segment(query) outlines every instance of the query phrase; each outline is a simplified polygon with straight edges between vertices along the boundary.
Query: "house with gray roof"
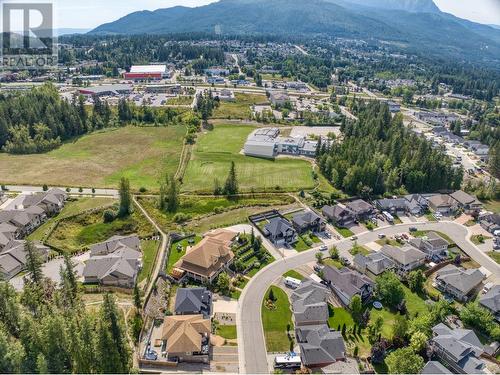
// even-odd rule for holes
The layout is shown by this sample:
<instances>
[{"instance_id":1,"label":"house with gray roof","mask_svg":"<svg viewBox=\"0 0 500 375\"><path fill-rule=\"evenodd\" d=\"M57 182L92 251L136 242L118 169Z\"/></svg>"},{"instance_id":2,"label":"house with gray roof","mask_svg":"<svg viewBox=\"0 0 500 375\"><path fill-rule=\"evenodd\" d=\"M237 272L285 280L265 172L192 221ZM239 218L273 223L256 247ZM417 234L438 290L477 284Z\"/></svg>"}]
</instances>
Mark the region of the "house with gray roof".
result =
<instances>
[{"instance_id":1,"label":"house with gray roof","mask_svg":"<svg viewBox=\"0 0 500 375\"><path fill-rule=\"evenodd\" d=\"M353 212L357 220L362 221L367 220L371 218L375 215L375 209L372 205L365 201L361 199L357 199L347 203L346 206L349 210Z\"/></svg>"},{"instance_id":2,"label":"house with gray roof","mask_svg":"<svg viewBox=\"0 0 500 375\"><path fill-rule=\"evenodd\" d=\"M26 196L23 201L22 205L25 209L34 206L38 206L43 209L46 214L50 216L55 214L59 212L64 206L65 201L67 198L67 193L60 189L56 188L52 188L47 191L42 193L38 193Z\"/></svg>"},{"instance_id":3,"label":"house with gray roof","mask_svg":"<svg viewBox=\"0 0 500 375\"><path fill-rule=\"evenodd\" d=\"M11 240L0 252L0 279L9 280L21 272L26 269L26 242L23 240ZM50 249L40 243L36 242L33 244L36 251L43 261L47 261Z\"/></svg>"},{"instance_id":4,"label":"house with gray roof","mask_svg":"<svg viewBox=\"0 0 500 375\"><path fill-rule=\"evenodd\" d=\"M452 372L450 371L438 361L428 361L423 368L420 373L423 374L430 374L428 375L437 374L452 374Z\"/></svg>"},{"instance_id":5,"label":"house with gray roof","mask_svg":"<svg viewBox=\"0 0 500 375\"><path fill-rule=\"evenodd\" d=\"M494 285L488 292L480 297L479 302L480 305L490 311L498 322L500 323L500 285Z\"/></svg>"},{"instance_id":6,"label":"house with gray roof","mask_svg":"<svg viewBox=\"0 0 500 375\"><path fill-rule=\"evenodd\" d=\"M384 245L381 249L382 254L383 254L394 261L396 265L396 271L401 274L405 274L421 266L425 263L426 254L420 250L410 245L405 245L402 247L398 247L390 245Z\"/></svg>"},{"instance_id":7,"label":"house with gray roof","mask_svg":"<svg viewBox=\"0 0 500 375\"><path fill-rule=\"evenodd\" d=\"M294 316L295 326L310 325L326 324L329 316L327 303L329 292L328 288L323 285L312 280L307 280L302 282L300 286L292 292L291 299L292 309Z\"/></svg>"},{"instance_id":8,"label":"house with gray roof","mask_svg":"<svg viewBox=\"0 0 500 375\"><path fill-rule=\"evenodd\" d=\"M210 318L212 310L212 295L210 291L203 287L196 288L178 288L176 293L175 306L174 310L176 315L195 315L202 314L206 320Z\"/></svg>"},{"instance_id":9,"label":"house with gray roof","mask_svg":"<svg viewBox=\"0 0 500 375\"><path fill-rule=\"evenodd\" d=\"M385 198L381 199L375 200L375 204L377 208L381 211L385 211L390 213L394 215L400 216L406 214L408 210L408 206L409 202L404 198Z\"/></svg>"},{"instance_id":10,"label":"house with gray roof","mask_svg":"<svg viewBox=\"0 0 500 375\"><path fill-rule=\"evenodd\" d=\"M424 213L428 208L428 202L426 198L420 194L409 194L404 197L407 201L407 208L409 212L413 215L420 215Z\"/></svg>"},{"instance_id":11,"label":"house with gray roof","mask_svg":"<svg viewBox=\"0 0 500 375\"><path fill-rule=\"evenodd\" d=\"M344 305L348 306L355 295L359 295L363 301L368 300L373 294L375 283L368 277L354 270L347 268L338 269L328 265L323 268L323 278L328 285L335 293L337 295Z\"/></svg>"},{"instance_id":12,"label":"house with gray roof","mask_svg":"<svg viewBox=\"0 0 500 375\"><path fill-rule=\"evenodd\" d=\"M353 263L355 268L360 272L365 274L369 272L374 275L379 275L384 272L395 269L396 265L390 258L379 252L375 252L367 255L357 254L354 258Z\"/></svg>"},{"instance_id":13,"label":"house with gray roof","mask_svg":"<svg viewBox=\"0 0 500 375\"><path fill-rule=\"evenodd\" d=\"M468 301L481 284L485 276L477 269L462 269L450 264L436 272L436 276L435 280L436 286L439 290L452 296L459 301L464 302Z\"/></svg>"},{"instance_id":14,"label":"house with gray roof","mask_svg":"<svg viewBox=\"0 0 500 375\"><path fill-rule=\"evenodd\" d=\"M500 215L495 213L491 214L489 214L483 215L479 217L479 221L482 228L493 234L497 231L500 231Z\"/></svg>"},{"instance_id":15,"label":"house with gray roof","mask_svg":"<svg viewBox=\"0 0 500 375\"><path fill-rule=\"evenodd\" d=\"M432 259L433 257L442 255L447 249L449 244L448 241L443 238L435 232L428 232L425 237L413 238L410 242L411 245L422 251L426 254L428 259Z\"/></svg>"},{"instance_id":16,"label":"house with gray roof","mask_svg":"<svg viewBox=\"0 0 500 375\"><path fill-rule=\"evenodd\" d=\"M483 346L474 331L466 329L452 329L441 323L432 328L433 336L429 341L429 345L433 350L434 353L445 365L456 373L469 374L478 374L485 373L486 368L485 363L479 358L484 351Z\"/></svg>"},{"instance_id":17,"label":"house with gray roof","mask_svg":"<svg viewBox=\"0 0 500 375\"><path fill-rule=\"evenodd\" d=\"M20 229L17 227L7 222L3 222L5 223L0 223L0 250L5 246L13 239L15 239L19 237L20 233Z\"/></svg>"},{"instance_id":18,"label":"house with gray roof","mask_svg":"<svg viewBox=\"0 0 500 375\"><path fill-rule=\"evenodd\" d=\"M354 212L353 212L346 207L337 203L336 205L332 206L324 206L322 209L322 214L330 221L335 225L339 227L347 227L353 225L356 219Z\"/></svg>"},{"instance_id":19,"label":"house with gray roof","mask_svg":"<svg viewBox=\"0 0 500 375\"><path fill-rule=\"evenodd\" d=\"M330 329L326 323L321 325L310 325L298 327L295 329L297 341L300 348L300 354L303 365L310 368L327 366L340 360L344 360L346 356L346 347L341 333Z\"/></svg>"},{"instance_id":20,"label":"house with gray roof","mask_svg":"<svg viewBox=\"0 0 500 375\"><path fill-rule=\"evenodd\" d=\"M297 233L289 221L282 217L275 217L270 219L269 223L265 225L263 232L265 236L271 240L275 245L279 246L286 245L290 245L294 243L298 240Z\"/></svg>"},{"instance_id":21,"label":"house with gray roof","mask_svg":"<svg viewBox=\"0 0 500 375\"><path fill-rule=\"evenodd\" d=\"M142 253L140 249L140 241L138 237L134 235L132 236L115 236L104 242L92 246L89 259L86 263L83 273L84 283L94 283L106 286L114 286L128 288L133 288L136 282L138 274L142 266Z\"/></svg>"},{"instance_id":22,"label":"house with gray roof","mask_svg":"<svg viewBox=\"0 0 500 375\"><path fill-rule=\"evenodd\" d=\"M28 209L14 210L10 210L0 211L0 224L8 224L17 228L16 238L20 238L24 237L33 232L36 228L42 224L46 217L43 211L40 212L40 207L31 207Z\"/></svg>"},{"instance_id":23,"label":"house with gray roof","mask_svg":"<svg viewBox=\"0 0 500 375\"><path fill-rule=\"evenodd\" d=\"M483 204L476 198L465 192L461 190L459 190L449 195L457 202L459 208L463 209L467 213L477 212L481 210Z\"/></svg>"},{"instance_id":24,"label":"house with gray roof","mask_svg":"<svg viewBox=\"0 0 500 375\"><path fill-rule=\"evenodd\" d=\"M293 228L294 227L298 233L303 233L310 230L314 233L323 232L325 229L326 224L324 220L318 215L314 212L309 210L308 211L299 213L294 215L292 219Z\"/></svg>"}]
</instances>

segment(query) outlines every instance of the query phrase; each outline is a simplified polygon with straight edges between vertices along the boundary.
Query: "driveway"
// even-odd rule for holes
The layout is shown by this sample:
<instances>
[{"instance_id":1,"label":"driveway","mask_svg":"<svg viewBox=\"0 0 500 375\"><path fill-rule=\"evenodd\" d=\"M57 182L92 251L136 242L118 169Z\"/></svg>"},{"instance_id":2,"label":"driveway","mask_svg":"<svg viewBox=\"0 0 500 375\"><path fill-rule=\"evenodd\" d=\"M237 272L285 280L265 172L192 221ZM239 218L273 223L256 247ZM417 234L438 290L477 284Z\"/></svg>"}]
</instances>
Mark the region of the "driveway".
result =
<instances>
[{"instance_id":1,"label":"driveway","mask_svg":"<svg viewBox=\"0 0 500 375\"><path fill-rule=\"evenodd\" d=\"M266 345L263 332L261 316L261 302L269 285L284 273L309 262L314 262L318 248L314 248L291 257L275 261L260 271L250 281L239 299L239 310L237 316L238 342L240 365L240 372L245 373L268 373ZM444 221L436 223L423 223L403 224L381 228L359 235L358 242L361 246L374 241L378 238L378 233L382 231L389 236L409 231L409 226L414 226L421 230L433 230L443 232L452 238L463 251L482 266L492 273L492 282L500 280L500 266L475 246L468 239L469 232L465 227L449 221ZM352 258L346 249L350 248L352 244L350 238L335 242L342 257L346 253Z\"/></svg>"},{"instance_id":2,"label":"driveway","mask_svg":"<svg viewBox=\"0 0 500 375\"><path fill-rule=\"evenodd\" d=\"M42 267L42 271L45 277L57 284L61 283L60 272L61 267L64 267L64 257L57 257L44 264ZM74 269L76 273L78 280L82 281L84 266L85 268L85 262L90 258L90 252L86 252L82 254L71 258L74 265ZM23 276L17 276L13 278L8 282L19 292L23 290L24 284Z\"/></svg>"}]
</instances>

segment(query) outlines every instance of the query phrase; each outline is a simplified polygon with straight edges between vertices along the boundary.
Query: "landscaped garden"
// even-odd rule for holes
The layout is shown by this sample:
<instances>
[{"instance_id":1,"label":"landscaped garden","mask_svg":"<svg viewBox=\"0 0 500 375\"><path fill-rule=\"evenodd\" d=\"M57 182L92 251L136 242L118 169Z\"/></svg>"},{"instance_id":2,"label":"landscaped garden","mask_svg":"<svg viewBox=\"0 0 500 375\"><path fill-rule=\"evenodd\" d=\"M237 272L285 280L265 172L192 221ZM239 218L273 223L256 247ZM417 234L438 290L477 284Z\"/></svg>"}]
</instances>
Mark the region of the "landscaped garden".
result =
<instances>
[{"instance_id":1,"label":"landscaped garden","mask_svg":"<svg viewBox=\"0 0 500 375\"><path fill-rule=\"evenodd\" d=\"M216 125L213 130L199 136L198 140L193 149L193 153L186 170L183 180L182 191L212 193L214 190L215 178L223 185L229 171L232 160L235 164L239 188L242 192L256 191L295 191L306 190L314 188L315 182L313 178L311 165L308 161L289 158L270 160L246 156L240 153L249 134L257 128L252 126L224 125Z\"/></svg>"},{"instance_id":2,"label":"landscaped garden","mask_svg":"<svg viewBox=\"0 0 500 375\"><path fill-rule=\"evenodd\" d=\"M293 340L290 334L293 330L292 314L287 294L280 288L275 286L271 286L266 293L262 304L262 308L261 312L262 316L263 327L266 343L267 352L283 352L290 351L293 347Z\"/></svg>"},{"instance_id":3,"label":"landscaped garden","mask_svg":"<svg viewBox=\"0 0 500 375\"><path fill-rule=\"evenodd\" d=\"M274 261L274 259L267 251L263 245L261 238L252 234L240 234L238 242L233 247L233 251L235 255L235 259L233 263L232 268L238 273L252 277L261 269Z\"/></svg>"},{"instance_id":4,"label":"landscaped garden","mask_svg":"<svg viewBox=\"0 0 500 375\"><path fill-rule=\"evenodd\" d=\"M187 247L192 246L196 244L201 241L201 236L192 236L172 243L169 252L168 256L167 269L167 275L171 272L175 264L186 252Z\"/></svg>"}]
</instances>

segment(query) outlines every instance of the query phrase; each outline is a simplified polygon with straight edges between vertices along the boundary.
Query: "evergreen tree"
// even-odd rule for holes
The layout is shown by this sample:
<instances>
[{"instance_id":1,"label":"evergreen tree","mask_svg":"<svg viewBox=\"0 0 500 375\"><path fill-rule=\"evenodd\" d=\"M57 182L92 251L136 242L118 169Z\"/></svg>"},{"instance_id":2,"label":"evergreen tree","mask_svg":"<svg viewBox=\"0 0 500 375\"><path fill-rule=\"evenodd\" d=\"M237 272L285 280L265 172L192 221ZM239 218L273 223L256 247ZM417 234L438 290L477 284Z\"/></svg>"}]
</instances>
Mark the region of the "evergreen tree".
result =
<instances>
[{"instance_id":1,"label":"evergreen tree","mask_svg":"<svg viewBox=\"0 0 500 375\"><path fill-rule=\"evenodd\" d=\"M170 178L168 186L167 195L166 197L167 201L166 207L167 211L171 213L175 213L177 210L179 206L180 201L179 196L179 191L177 183L173 175L171 175Z\"/></svg>"},{"instance_id":2,"label":"evergreen tree","mask_svg":"<svg viewBox=\"0 0 500 375\"><path fill-rule=\"evenodd\" d=\"M228 196L238 195L238 185L237 178L234 161L232 161L229 173L225 183L224 190L224 194Z\"/></svg>"},{"instance_id":3,"label":"evergreen tree","mask_svg":"<svg viewBox=\"0 0 500 375\"><path fill-rule=\"evenodd\" d=\"M42 267L43 261L33 242L26 240L25 242L26 264L26 268L29 273L29 278L33 283L39 285L37 286L42 286L43 276Z\"/></svg>"},{"instance_id":4,"label":"evergreen tree","mask_svg":"<svg viewBox=\"0 0 500 375\"><path fill-rule=\"evenodd\" d=\"M131 202L132 200L130 190L130 184L128 178L122 177L120 181L119 189L120 203L118 215L122 217L128 216L131 212Z\"/></svg>"}]
</instances>

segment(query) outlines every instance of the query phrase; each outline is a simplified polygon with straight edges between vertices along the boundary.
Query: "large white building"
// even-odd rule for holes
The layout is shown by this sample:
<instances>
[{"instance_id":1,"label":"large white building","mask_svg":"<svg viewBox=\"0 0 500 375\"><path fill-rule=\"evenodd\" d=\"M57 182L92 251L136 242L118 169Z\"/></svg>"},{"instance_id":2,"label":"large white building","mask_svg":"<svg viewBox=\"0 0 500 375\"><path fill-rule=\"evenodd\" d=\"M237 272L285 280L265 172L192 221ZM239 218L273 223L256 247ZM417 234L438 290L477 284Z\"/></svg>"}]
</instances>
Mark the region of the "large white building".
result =
<instances>
[{"instance_id":1,"label":"large white building","mask_svg":"<svg viewBox=\"0 0 500 375\"><path fill-rule=\"evenodd\" d=\"M283 137L279 136L279 128L262 128L255 131L249 136L244 146L244 155L267 158L273 158L280 154L297 155L302 156L315 157L318 142L314 140L309 140L304 137Z\"/></svg>"},{"instance_id":2,"label":"large white building","mask_svg":"<svg viewBox=\"0 0 500 375\"><path fill-rule=\"evenodd\" d=\"M128 80L142 81L147 80L159 80L171 77L171 73L167 67L167 65L135 65L131 67L130 72L124 73L124 78Z\"/></svg>"}]
</instances>

